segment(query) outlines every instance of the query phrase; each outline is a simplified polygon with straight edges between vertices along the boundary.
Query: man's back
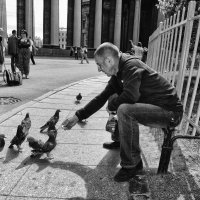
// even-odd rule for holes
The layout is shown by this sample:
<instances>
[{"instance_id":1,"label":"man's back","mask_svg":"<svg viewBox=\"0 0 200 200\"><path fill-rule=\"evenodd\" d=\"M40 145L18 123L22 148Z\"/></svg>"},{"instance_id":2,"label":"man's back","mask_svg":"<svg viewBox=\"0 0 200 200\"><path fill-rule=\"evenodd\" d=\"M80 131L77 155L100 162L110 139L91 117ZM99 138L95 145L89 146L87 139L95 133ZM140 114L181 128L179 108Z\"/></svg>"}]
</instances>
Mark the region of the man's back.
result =
<instances>
[{"instance_id":1,"label":"man's back","mask_svg":"<svg viewBox=\"0 0 200 200\"><path fill-rule=\"evenodd\" d=\"M14 55L18 53L18 38L15 36L13 35L9 37L8 40L8 53L9 55L14 54Z\"/></svg>"}]
</instances>

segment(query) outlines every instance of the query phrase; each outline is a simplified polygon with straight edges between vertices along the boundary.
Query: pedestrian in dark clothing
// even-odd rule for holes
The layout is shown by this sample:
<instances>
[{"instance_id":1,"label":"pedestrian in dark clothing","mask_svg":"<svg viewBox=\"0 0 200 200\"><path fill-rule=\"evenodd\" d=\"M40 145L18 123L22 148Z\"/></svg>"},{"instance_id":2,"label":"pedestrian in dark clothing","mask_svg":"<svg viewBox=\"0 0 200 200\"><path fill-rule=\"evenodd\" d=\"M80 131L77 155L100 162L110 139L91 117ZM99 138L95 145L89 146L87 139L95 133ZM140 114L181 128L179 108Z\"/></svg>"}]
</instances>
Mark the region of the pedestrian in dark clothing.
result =
<instances>
[{"instance_id":1,"label":"pedestrian in dark clothing","mask_svg":"<svg viewBox=\"0 0 200 200\"><path fill-rule=\"evenodd\" d=\"M75 46L74 51L74 55L76 60L78 60L78 50L77 46Z\"/></svg>"},{"instance_id":2,"label":"pedestrian in dark clothing","mask_svg":"<svg viewBox=\"0 0 200 200\"><path fill-rule=\"evenodd\" d=\"M19 50L19 58L17 67L18 67L22 74L22 76L25 75L25 78L28 79L28 77L30 70L30 50L29 48L31 44L29 39L28 38L28 34L26 30L21 30L21 38L19 40L19 46L18 44Z\"/></svg>"},{"instance_id":3,"label":"pedestrian in dark clothing","mask_svg":"<svg viewBox=\"0 0 200 200\"><path fill-rule=\"evenodd\" d=\"M34 42L31 38L31 36L29 37L30 45L29 49L30 51L30 58L32 62L33 65L35 65L34 55L35 53L38 49L35 47Z\"/></svg>"},{"instance_id":4,"label":"pedestrian in dark clothing","mask_svg":"<svg viewBox=\"0 0 200 200\"><path fill-rule=\"evenodd\" d=\"M159 127L167 127L173 120L175 125L179 124L182 118L183 112L183 107L175 89L168 81L136 57L122 53L119 50L116 46L110 43L102 43L96 50L94 54L95 61L98 67L98 71L103 72L108 76L111 77L107 85L104 90L81 109L77 110L74 116L63 121L62 125L65 130L70 129L78 122L89 117L101 108L111 96L115 95L115 97L110 100L107 107L110 112L117 112L118 126L118 132L116 131L115 141L110 143L104 143L102 147L109 149L120 149L121 168L113 179L118 182L128 181L134 176L136 172L143 169L143 163L141 157L141 152L139 142L139 127L138 123L148 126Z\"/></svg>"},{"instance_id":5,"label":"pedestrian in dark clothing","mask_svg":"<svg viewBox=\"0 0 200 200\"><path fill-rule=\"evenodd\" d=\"M74 51L73 47L70 47L70 57L72 57L74 52Z\"/></svg>"},{"instance_id":6,"label":"pedestrian in dark clothing","mask_svg":"<svg viewBox=\"0 0 200 200\"><path fill-rule=\"evenodd\" d=\"M14 30L13 29L12 34L8 39L8 53L11 57L11 67L13 74L16 70L16 66L18 61L18 45L19 39L18 39L16 34L16 30Z\"/></svg>"}]
</instances>

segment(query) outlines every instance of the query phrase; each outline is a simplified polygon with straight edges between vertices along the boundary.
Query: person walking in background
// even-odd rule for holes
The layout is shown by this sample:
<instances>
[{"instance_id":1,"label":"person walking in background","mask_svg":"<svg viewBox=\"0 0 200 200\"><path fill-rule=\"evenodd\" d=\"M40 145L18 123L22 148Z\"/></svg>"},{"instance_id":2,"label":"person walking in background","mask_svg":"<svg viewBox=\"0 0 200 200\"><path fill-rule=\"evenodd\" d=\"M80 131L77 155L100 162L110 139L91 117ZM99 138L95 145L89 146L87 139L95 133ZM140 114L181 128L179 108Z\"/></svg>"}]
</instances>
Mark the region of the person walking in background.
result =
<instances>
[{"instance_id":1,"label":"person walking in background","mask_svg":"<svg viewBox=\"0 0 200 200\"><path fill-rule=\"evenodd\" d=\"M18 43L19 39L18 39L16 34L16 30L14 30L13 29L12 34L8 39L8 53L11 57L11 69L14 74L16 71L16 67L18 60Z\"/></svg>"},{"instance_id":2,"label":"person walking in background","mask_svg":"<svg viewBox=\"0 0 200 200\"><path fill-rule=\"evenodd\" d=\"M73 47L70 47L70 57L72 57L74 52L74 51Z\"/></svg>"},{"instance_id":3,"label":"person walking in background","mask_svg":"<svg viewBox=\"0 0 200 200\"><path fill-rule=\"evenodd\" d=\"M35 65L34 55L34 51L35 53L38 49L35 47L34 42L31 38L31 35L29 38L30 44L30 48L29 46L30 52L30 57L33 65Z\"/></svg>"},{"instance_id":4,"label":"person walking in background","mask_svg":"<svg viewBox=\"0 0 200 200\"><path fill-rule=\"evenodd\" d=\"M3 70L3 66L5 59L5 51L7 47L6 34L4 30L2 29L4 28L0 28L0 45L1 45L0 49L1 47L0 51L1 55L0 56L1 56L0 60L1 58L0 65L0 72L4 71Z\"/></svg>"},{"instance_id":5,"label":"person walking in background","mask_svg":"<svg viewBox=\"0 0 200 200\"><path fill-rule=\"evenodd\" d=\"M2 42L3 38L1 34L0 36L0 71L2 71L2 66L4 63L4 51L3 40Z\"/></svg>"},{"instance_id":6,"label":"person walking in background","mask_svg":"<svg viewBox=\"0 0 200 200\"><path fill-rule=\"evenodd\" d=\"M88 57L87 59L87 55L88 49L87 51L87 46L86 45L82 48L81 46L81 64L83 64L83 63L84 58L89 65Z\"/></svg>"},{"instance_id":7,"label":"person walking in background","mask_svg":"<svg viewBox=\"0 0 200 200\"><path fill-rule=\"evenodd\" d=\"M83 64L83 58L84 60L83 53L83 47L81 45L79 51L81 59L81 63L79 64Z\"/></svg>"},{"instance_id":8,"label":"person walking in background","mask_svg":"<svg viewBox=\"0 0 200 200\"><path fill-rule=\"evenodd\" d=\"M144 49L143 55L141 60L145 63L146 63L147 59L148 50L145 46L143 49Z\"/></svg>"},{"instance_id":9,"label":"person walking in background","mask_svg":"<svg viewBox=\"0 0 200 200\"><path fill-rule=\"evenodd\" d=\"M19 43L18 48L19 46L18 63L18 67L22 74L22 78L23 76L24 74L25 76L25 78L28 79L28 77L30 69L30 50L29 48L31 44L29 38L28 40L28 35L27 31L23 29L22 31L21 29L21 38L19 39Z\"/></svg>"},{"instance_id":10,"label":"person walking in background","mask_svg":"<svg viewBox=\"0 0 200 200\"><path fill-rule=\"evenodd\" d=\"M74 51L74 55L76 60L78 60L78 50L77 46L75 46Z\"/></svg>"},{"instance_id":11,"label":"person walking in background","mask_svg":"<svg viewBox=\"0 0 200 200\"><path fill-rule=\"evenodd\" d=\"M142 43L140 42L139 41L137 45L134 45L132 40L129 40L131 47L131 51L134 52L135 57L136 55L141 61L143 56L144 50L143 46L142 48Z\"/></svg>"}]
</instances>

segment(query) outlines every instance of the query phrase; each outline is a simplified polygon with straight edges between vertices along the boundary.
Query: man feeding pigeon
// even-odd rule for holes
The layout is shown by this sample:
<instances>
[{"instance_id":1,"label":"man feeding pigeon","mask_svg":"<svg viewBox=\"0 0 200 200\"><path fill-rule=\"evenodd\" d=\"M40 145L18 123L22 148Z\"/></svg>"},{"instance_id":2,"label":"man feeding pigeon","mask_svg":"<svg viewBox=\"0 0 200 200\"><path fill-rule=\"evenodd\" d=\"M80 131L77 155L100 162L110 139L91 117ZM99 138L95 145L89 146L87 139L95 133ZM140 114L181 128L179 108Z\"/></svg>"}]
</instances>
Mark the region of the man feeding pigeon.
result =
<instances>
[{"instance_id":1,"label":"man feeding pigeon","mask_svg":"<svg viewBox=\"0 0 200 200\"><path fill-rule=\"evenodd\" d=\"M107 76L111 77L105 89L97 96L89 102L86 106L81 109L77 110L74 116L63 121L62 125L65 130L70 129L79 121L87 118L93 114L101 108L111 96L115 95L115 97L108 101L108 111L117 111L118 125L118 132L116 131L115 141L111 143L104 143L103 147L109 149L120 149L121 167L122 167L115 176L114 180L118 182L128 181L130 179L134 176L136 172L143 169L143 165L141 157L141 152L139 142L139 127L138 123L149 126L158 127L165 127L169 125L171 121L174 121L174 125L177 126L181 120L183 112L183 107L175 89L168 81L140 60L137 58L120 52L117 46L107 42L100 45L96 50L94 54L95 61L98 67L99 72L104 72Z\"/></svg>"}]
</instances>

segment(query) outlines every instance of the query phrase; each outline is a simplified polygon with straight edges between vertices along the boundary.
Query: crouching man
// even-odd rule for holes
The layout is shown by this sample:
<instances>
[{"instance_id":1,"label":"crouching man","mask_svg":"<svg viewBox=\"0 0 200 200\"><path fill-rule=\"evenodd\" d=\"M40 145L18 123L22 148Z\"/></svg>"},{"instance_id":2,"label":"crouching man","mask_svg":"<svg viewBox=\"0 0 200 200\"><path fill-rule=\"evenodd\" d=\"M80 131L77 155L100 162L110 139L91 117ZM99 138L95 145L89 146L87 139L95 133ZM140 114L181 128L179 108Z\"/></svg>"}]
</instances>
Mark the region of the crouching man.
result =
<instances>
[{"instance_id":1,"label":"crouching man","mask_svg":"<svg viewBox=\"0 0 200 200\"><path fill-rule=\"evenodd\" d=\"M99 72L104 72L110 79L104 90L87 104L84 108L77 110L74 116L65 120L62 124L65 130L70 129L79 121L87 118L96 112L106 103L109 98L114 95L116 98L110 98L108 105L108 111L117 111L118 123L118 128L116 132L116 137L112 137L116 141L109 143L104 143L102 147L109 149L120 149L121 167L122 167L115 176L114 180L118 182L128 181L130 179L134 176L136 172L143 169L143 165L141 157L141 152L139 144L139 127L138 123L148 126L159 127L163 128L168 126L173 119L174 125L177 126L181 121L183 113L183 107L175 89L168 81L144 63L137 58L120 52L117 46L107 42L100 45L96 50L94 54L95 61L98 67Z\"/></svg>"}]
</instances>

